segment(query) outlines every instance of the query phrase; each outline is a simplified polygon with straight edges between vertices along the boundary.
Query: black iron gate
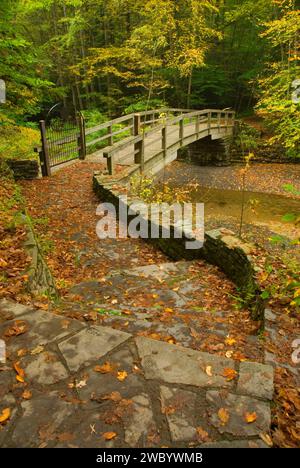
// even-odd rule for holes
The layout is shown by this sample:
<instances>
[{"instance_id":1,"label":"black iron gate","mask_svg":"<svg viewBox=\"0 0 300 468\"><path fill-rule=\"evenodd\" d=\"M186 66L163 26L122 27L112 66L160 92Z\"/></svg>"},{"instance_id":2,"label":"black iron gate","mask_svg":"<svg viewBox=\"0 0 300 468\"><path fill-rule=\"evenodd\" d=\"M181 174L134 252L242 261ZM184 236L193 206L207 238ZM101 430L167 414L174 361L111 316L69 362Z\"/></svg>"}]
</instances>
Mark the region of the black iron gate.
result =
<instances>
[{"instance_id":1,"label":"black iron gate","mask_svg":"<svg viewBox=\"0 0 300 468\"><path fill-rule=\"evenodd\" d=\"M86 155L85 132L85 124L84 119L81 113L75 113L64 118L60 117L53 118L48 122L41 120L40 124L42 148L39 150L42 168L42 172L43 176L47 176L51 175L51 168L68 162L77 159L84 159Z\"/></svg>"}]
</instances>

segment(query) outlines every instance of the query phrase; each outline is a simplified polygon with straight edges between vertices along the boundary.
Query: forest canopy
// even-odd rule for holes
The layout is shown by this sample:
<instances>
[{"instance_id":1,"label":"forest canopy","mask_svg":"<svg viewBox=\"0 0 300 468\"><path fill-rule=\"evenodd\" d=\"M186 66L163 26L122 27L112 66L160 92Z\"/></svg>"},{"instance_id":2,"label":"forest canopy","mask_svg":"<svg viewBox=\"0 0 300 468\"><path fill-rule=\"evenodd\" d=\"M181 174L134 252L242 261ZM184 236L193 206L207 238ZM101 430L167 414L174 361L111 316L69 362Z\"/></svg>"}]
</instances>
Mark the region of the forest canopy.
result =
<instances>
[{"instance_id":1,"label":"forest canopy","mask_svg":"<svg viewBox=\"0 0 300 468\"><path fill-rule=\"evenodd\" d=\"M166 105L185 108L231 107L241 114L251 113L253 109L264 118L274 134L274 140L284 144L289 154L299 156L300 112L298 103L292 100L293 84L300 76L300 52L299 41L300 19L300 2L289 0L2 0L0 7L0 78L5 80L7 87L7 106L1 106L1 120L9 119L20 124L38 120L57 102L73 106L78 110L95 110L109 117L129 112Z\"/></svg>"}]
</instances>

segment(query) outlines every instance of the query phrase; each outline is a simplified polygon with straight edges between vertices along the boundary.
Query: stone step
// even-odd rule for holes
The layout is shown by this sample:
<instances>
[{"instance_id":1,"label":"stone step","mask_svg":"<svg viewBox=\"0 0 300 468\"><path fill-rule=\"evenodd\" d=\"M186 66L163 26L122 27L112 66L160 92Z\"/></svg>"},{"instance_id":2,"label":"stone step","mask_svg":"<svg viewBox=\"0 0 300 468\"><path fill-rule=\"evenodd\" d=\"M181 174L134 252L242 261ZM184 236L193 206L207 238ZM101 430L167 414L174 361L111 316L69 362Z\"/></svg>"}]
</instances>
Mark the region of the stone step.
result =
<instances>
[{"instance_id":1,"label":"stone step","mask_svg":"<svg viewBox=\"0 0 300 468\"><path fill-rule=\"evenodd\" d=\"M265 447L260 436L269 432L271 421L270 403L273 393L273 367L251 362L242 362L142 337L137 337L109 327L91 326L71 319L66 326L66 320L47 312L0 300L0 339L5 339L8 358L0 373L0 411L8 407L12 410L9 420L0 428L0 447L95 447L99 448L128 447L200 447L205 446L228 447ZM24 373L25 386L15 383L16 374L13 365L16 361ZM25 332L18 336L8 333L17 324L25 326ZM28 400L19 398L25 387L32 394ZM115 432L115 437L108 442L103 435L107 432Z\"/></svg>"}]
</instances>

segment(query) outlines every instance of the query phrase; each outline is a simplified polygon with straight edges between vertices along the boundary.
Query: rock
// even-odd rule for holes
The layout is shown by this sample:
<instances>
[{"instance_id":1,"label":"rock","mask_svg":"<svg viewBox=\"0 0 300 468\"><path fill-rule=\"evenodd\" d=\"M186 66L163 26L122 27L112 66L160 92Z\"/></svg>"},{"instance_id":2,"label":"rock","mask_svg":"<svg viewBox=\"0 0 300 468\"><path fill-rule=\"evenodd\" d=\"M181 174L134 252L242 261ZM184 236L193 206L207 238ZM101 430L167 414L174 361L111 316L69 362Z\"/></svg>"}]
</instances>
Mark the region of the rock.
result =
<instances>
[{"instance_id":1,"label":"rock","mask_svg":"<svg viewBox=\"0 0 300 468\"><path fill-rule=\"evenodd\" d=\"M88 329L84 329L75 335L60 343L58 346L65 358L68 366L71 371L77 371L82 365L86 366L99 359L112 350L131 337L131 335L120 331L105 327L95 326Z\"/></svg>"},{"instance_id":2,"label":"rock","mask_svg":"<svg viewBox=\"0 0 300 468\"><path fill-rule=\"evenodd\" d=\"M125 429L125 442L131 447L137 447L140 440L142 437L142 446L146 445L147 436L155 429L155 425L152 411L151 402L147 394L143 393L132 398L133 406L133 413L129 415L128 419L124 421Z\"/></svg>"},{"instance_id":3,"label":"rock","mask_svg":"<svg viewBox=\"0 0 300 468\"><path fill-rule=\"evenodd\" d=\"M210 405L207 410L211 424L217 429L220 434L228 433L236 437L244 437L259 436L260 433L269 431L270 427L271 419L270 404L252 398L215 390L207 391L206 398ZM222 421L217 414L221 408L228 410L229 418L227 422ZM251 423L247 423L245 419L245 413L256 413L256 420Z\"/></svg>"},{"instance_id":4,"label":"rock","mask_svg":"<svg viewBox=\"0 0 300 468\"><path fill-rule=\"evenodd\" d=\"M185 390L174 388L170 388L162 386L160 390L161 394L162 412L166 417L169 426L171 437L173 442L184 441L190 441L194 439L196 435L196 429L195 424L193 424L195 416L195 408L196 394Z\"/></svg>"},{"instance_id":5,"label":"rock","mask_svg":"<svg viewBox=\"0 0 300 468\"><path fill-rule=\"evenodd\" d=\"M271 366L263 365L258 363L246 362L242 362L240 365L240 373L238 381L237 390L240 393L246 394L270 400L272 400L274 389L274 371Z\"/></svg>"},{"instance_id":6,"label":"rock","mask_svg":"<svg viewBox=\"0 0 300 468\"><path fill-rule=\"evenodd\" d=\"M234 368L234 361L209 354L180 347L163 342L151 340L146 338L139 337L135 339L142 362L142 365L147 379L165 381L163 382L191 385L198 387L232 387L234 382L229 382L222 375L226 367ZM212 367L212 377L208 376L206 372L207 365Z\"/></svg>"}]
</instances>

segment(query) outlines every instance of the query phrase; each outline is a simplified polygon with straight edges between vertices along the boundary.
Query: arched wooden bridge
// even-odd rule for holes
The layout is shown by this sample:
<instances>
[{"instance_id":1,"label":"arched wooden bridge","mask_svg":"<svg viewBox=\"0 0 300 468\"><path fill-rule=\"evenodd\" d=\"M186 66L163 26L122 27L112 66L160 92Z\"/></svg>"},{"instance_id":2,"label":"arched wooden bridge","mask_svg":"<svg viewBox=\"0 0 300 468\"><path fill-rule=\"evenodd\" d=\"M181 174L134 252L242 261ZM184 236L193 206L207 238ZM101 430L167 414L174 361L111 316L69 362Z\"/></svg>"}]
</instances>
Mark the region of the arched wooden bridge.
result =
<instances>
[{"instance_id":1,"label":"arched wooden bridge","mask_svg":"<svg viewBox=\"0 0 300 468\"><path fill-rule=\"evenodd\" d=\"M232 135L235 122L235 112L228 110L208 109L196 111L181 109L165 108L163 109L151 110L137 114L126 115L90 128L86 128L82 116L78 116L73 128L61 124L61 128L53 130L52 126L47 127L42 120L41 124L42 148L36 149L40 154L42 163L43 175L51 175L51 167L56 166L77 158L85 159L87 152L91 161L101 161L104 157L107 161L108 174L114 175L116 165L138 165L142 171L147 170L155 172L177 158L177 151L182 148L196 141L209 136L214 140L223 139Z\"/></svg>"}]
</instances>

